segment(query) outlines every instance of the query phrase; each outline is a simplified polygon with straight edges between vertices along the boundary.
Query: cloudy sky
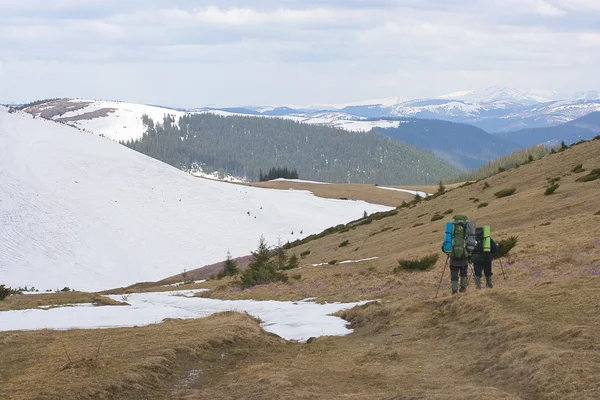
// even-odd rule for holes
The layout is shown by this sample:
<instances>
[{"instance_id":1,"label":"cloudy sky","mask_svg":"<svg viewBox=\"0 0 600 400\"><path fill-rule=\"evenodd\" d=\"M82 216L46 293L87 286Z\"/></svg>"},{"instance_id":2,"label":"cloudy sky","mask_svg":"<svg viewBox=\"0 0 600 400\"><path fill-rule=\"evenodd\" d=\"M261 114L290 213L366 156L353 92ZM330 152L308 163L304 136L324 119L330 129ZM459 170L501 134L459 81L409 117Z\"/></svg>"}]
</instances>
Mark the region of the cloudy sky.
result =
<instances>
[{"instance_id":1,"label":"cloudy sky","mask_svg":"<svg viewBox=\"0 0 600 400\"><path fill-rule=\"evenodd\" d=\"M78 97L112 99L185 107L208 105L339 103L392 96L419 98L468 89L479 89L494 85L561 91L600 90L600 0L255 0L251 2L238 0L0 0L0 103L22 102L51 97Z\"/></svg>"}]
</instances>

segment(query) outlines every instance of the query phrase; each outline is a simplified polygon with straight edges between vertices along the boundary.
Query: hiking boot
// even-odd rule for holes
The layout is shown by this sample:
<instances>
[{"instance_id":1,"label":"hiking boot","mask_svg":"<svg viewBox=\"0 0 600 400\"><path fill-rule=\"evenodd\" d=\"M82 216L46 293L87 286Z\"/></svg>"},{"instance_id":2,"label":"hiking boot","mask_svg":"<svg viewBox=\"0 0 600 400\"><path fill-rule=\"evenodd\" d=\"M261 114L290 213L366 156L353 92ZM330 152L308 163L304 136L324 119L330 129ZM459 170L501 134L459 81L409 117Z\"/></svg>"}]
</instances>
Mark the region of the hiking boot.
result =
<instances>
[{"instance_id":1,"label":"hiking boot","mask_svg":"<svg viewBox=\"0 0 600 400\"><path fill-rule=\"evenodd\" d=\"M458 290L452 290L452 295L454 295L458 294Z\"/></svg>"},{"instance_id":2,"label":"hiking boot","mask_svg":"<svg viewBox=\"0 0 600 400\"><path fill-rule=\"evenodd\" d=\"M461 285L460 292L462 293L466 291L468 284L468 278L466 277L461 277L460 280L460 287Z\"/></svg>"},{"instance_id":3,"label":"hiking boot","mask_svg":"<svg viewBox=\"0 0 600 400\"><path fill-rule=\"evenodd\" d=\"M474 280L476 287L476 289L480 289L482 288L481 285L481 277L479 276L474 276Z\"/></svg>"},{"instance_id":4,"label":"hiking boot","mask_svg":"<svg viewBox=\"0 0 600 400\"><path fill-rule=\"evenodd\" d=\"M451 281L452 291L453 295L454 294L458 293L458 289L459 289L458 285L458 281Z\"/></svg>"},{"instance_id":5,"label":"hiking boot","mask_svg":"<svg viewBox=\"0 0 600 400\"><path fill-rule=\"evenodd\" d=\"M486 276L486 284L487 288L493 288L492 279L492 277L490 276Z\"/></svg>"}]
</instances>

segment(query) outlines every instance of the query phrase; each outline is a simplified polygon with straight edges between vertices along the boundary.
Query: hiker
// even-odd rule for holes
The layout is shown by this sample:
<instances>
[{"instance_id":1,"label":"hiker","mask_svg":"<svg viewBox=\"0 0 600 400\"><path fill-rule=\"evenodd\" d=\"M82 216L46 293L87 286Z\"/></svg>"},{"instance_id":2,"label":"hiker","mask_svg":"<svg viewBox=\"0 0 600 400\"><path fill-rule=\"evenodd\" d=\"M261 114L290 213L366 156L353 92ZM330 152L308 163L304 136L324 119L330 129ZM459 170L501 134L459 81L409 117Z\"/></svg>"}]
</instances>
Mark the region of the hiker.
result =
<instances>
[{"instance_id":1,"label":"hiker","mask_svg":"<svg viewBox=\"0 0 600 400\"><path fill-rule=\"evenodd\" d=\"M471 254L475 246L475 222L467 222L467 217L463 215L455 215L452 222L446 223L446 235L442 250L447 254L451 272L451 280L452 294L462 293L466 292L468 281L468 268ZM459 276L460 278L460 289L459 286Z\"/></svg>"},{"instance_id":2,"label":"hiker","mask_svg":"<svg viewBox=\"0 0 600 400\"><path fill-rule=\"evenodd\" d=\"M490 235L489 225L482 228L476 228L476 237L477 243L472 253L471 260L474 266L474 278L476 289L481 289L482 270L485 276L487 288L493 288L492 279L492 255L498 253L498 249L497 245Z\"/></svg>"}]
</instances>

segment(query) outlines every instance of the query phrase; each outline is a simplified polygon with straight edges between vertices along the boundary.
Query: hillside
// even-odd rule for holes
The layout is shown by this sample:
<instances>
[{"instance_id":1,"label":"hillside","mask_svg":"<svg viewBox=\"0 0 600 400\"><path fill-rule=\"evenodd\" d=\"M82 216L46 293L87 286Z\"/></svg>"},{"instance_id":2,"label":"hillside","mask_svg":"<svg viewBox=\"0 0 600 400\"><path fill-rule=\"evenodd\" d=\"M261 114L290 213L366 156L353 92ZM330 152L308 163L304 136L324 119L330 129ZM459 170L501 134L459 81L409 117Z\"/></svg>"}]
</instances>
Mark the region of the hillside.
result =
<instances>
[{"instance_id":1,"label":"hillside","mask_svg":"<svg viewBox=\"0 0 600 400\"><path fill-rule=\"evenodd\" d=\"M172 115L176 117L186 114L183 112L162 107L115 101L76 99L57 99L55 100L37 102L33 105L21 107L27 112L35 116L66 124L118 141L136 139L141 137L145 130L145 126L141 117L146 115L157 120L162 120L165 115Z\"/></svg>"},{"instance_id":2,"label":"hillside","mask_svg":"<svg viewBox=\"0 0 600 400\"><path fill-rule=\"evenodd\" d=\"M375 301L335 314L348 320L354 332L346 337L320 337L303 344L279 339L258 329L259 322L241 313L224 313L196 320L171 319L145 327L102 330L45 331L0 333L0 340L11 345L0 348L0 376L7 377L0 394L21 400L45 393L56 398L123 398L144 396L148 398L279 399L317 398L338 399L410 399L457 400L482 398L496 400L549 399L592 400L600 397L597 377L600 372L600 207L597 198L600 180L576 181L600 166L600 140L583 143L512 170L452 190L438 197L399 209L397 214L367 223L359 223L288 250L290 254L304 254L299 269L288 272L298 279L241 290L231 278L200 284L213 291L198 294L210 298L281 300L299 301L313 296L319 301ZM518 242L506 258L494 262L494 288L475 292L472 282L466 294L450 296L448 271L441 256L434 267L424 271L394 271L400 259L411 259L440 253L445 221L457 213L464 213L480 225L491 224L492 236L497 242L516 235ZM69 352L99 358L68 363L62 342ZM494 193L515 187L514 195L497 199ZM544 195L551 179L560 185L552 195ZM443 219L431 221L433 216L451 210ZM439 296L434 296L444 270ZM585 171L571 172L580 163ZM34 346L44 340L47 346Z\"/></svg>"},{"instance_id":3,"label":"hillside","mask_svg":"<svg viewBox=\"0 0 600 400\"><path fill-rule=\"evenodd\" d=\"M568 144L572 144L581 140L589 140L596 136L600 133L600 112L594 112L569 122L550 127L518 130L518 131L498 133L497 136L514 142L526 147L538 144L547 144L558 145L563 141Z\"/></svg>"},{"instance_id":4,"label":"hillside","mask_svg":"<svg viewBox=\"0 0 600 400\"><path fill-rule=\"evenodd\" d=\"M171 116L176 126L179 117L200 114L277 119L283 119L308 125L327 126L354 132L368 132L372 130L419 148L430 151L455 167L464 171L481 167L484 163L510 153L518 147L527 147L539 143L573 142L595 136L597 121L591 121L598 112L600 101L595 98L597 92L562 94L540 91L523 92L504 88L491 88L481 93L469 91L450 94L440 98L419 100L404 100L391 111L392 103L350 105L338 110L319 110L317 106L302 109L287 107L246 107L177 109L113 101L70 99L40 101L22 108L31 114L66 124L119 141L140 140L146 130L144 115L148 116L155 122L162 122L165 116ZM191 154L204 160L205 165L196 168L196 175L216 179L239 181L249 169L239 168L229 156L224 161L222 155L206 155ZM169 156L171 165L179 165L177 160L190 158L189 151L181 149L176 156ZM377 182L358 175L353 182ZM537 129L521 129L527 127L545 127ZM161 155L160 160L166 160L167 156ZM413 183L404 181L387 183ZM312 175L309 179L319 179ZM486 132L499 132L492 135ZM447 112L439 111L445 107ZM209 164L217 159L214 165Z\"/></svg>"},{"instance_id":5,"label":"hillside","mask_svg":"<svg viewBox=\"0 0 600 400\"><path fill-rule=\"evenodd\" d=\"M326 227L358 218L366 211L370 213L388 208L357 201L329 200L318 198L305 191L283 191L259 189L195 178L163 163L133 151L112 141L20 112L8 113L6 108L0 107L0 252L1 283L13 286L34 286L40 289L71 288L95 290L155 279L222 260L229 248L234 256L247 255L262 234L273 245L279 236L284 241L296 239L301 231L306 235L320 231Z\"/></svg>"},{"instance_id":6,"label":"hillside","mask_svg":"<svg viewBox=\"0 0 600 400\"><path fill-rule=\"evenodd\" d=\"M420 148L427 149L443 160L462 170L476 169L486 162L510 153L517 149L517 145L505 139L497 137L471 125L455 123L440 120L406 119L395 128L373 128L377 132L394 139Z\"/></svg>"},{"instance_id":7,"label":"hillside","mask_svg":"<svg viewBox=\"0 0 600 400\"><path fill-rule=\"evenodd\" d=\"M153 105L138 104L112 100L76 99L63 98L36 101L30 104L17 107L35 116L70 125L117 141L138 140L147 129L142 119L145 114L155 121L160 122L167 115L177 118L190 114L211 114L225 116L253 116L269 118L282 118L307 124L324 125L357 132L365 132L375 127L392 127L397 126L398 122L382 120L370 121L365 117L334 111L304 110L298 110L285 107L261 107L257 109L237 107L230 107L218 108L206 107L186 109L176 109Z\"/></svg>"},{"instance_id":8,"label":"hillside","mask_svg":"<svg viewBox=\"0 0 600 400\"><path fill-rule=\"evenodd\" d=\"M182 116L178 121L166 118L161 125L150 119L148 132L139 140L125 143L128 147L178 167L188 167L196 163L224 170L233 175L246 177L257 181L261 170L266 171L273 167L286 167L297 170L302 179L338 183L370 183L406 185L435 183L441 178L457 175L457 170L426 151L395 141L373 132L364 133L350 132L319 125L311 125L283 119L231 116L224 117L212 114Z\"/></svg>"},{"instance_id":9,"label":"hillside","mask_svg":"<svg viewBox=\"0 0 600 400\"><path fill-rule=\"evenodd\" d=\"M257 391L256 398L267 398L278 390L280 398L292 398L300 393L328 394L328 398L340 399L351 394L364 399L396 398L461 399L485 397L491 399L596 399L600 394L595 378L600 371L600 339L598 305L600 301L600 206L597 200L600 181L576 182L577 178L600 166L600 140L579 145L477 183L455 189L438 198L399 210L399 214L346 232L335 233L292 249L296 254L311 251L301 263L302 280L292 285L275 285L239 292L222 285L211 285L213 298L297 299L314 296L323 301L362 299L382 299L376 303L341 313L357 331L346 338L319 339L306 348L279 348L239 363L235 369L236 383L230 378L219 379L219 387L188 389L187 394L218 393L228 387L228 396L241 396L242 389L260 374L275 374L279 378ZM433 298L445 263L441 256L434 268L424 272L408 271L393 272L398 259L413 259L430 254L439 254L446 218L431 223L431 217L448 209L465 214L479 223L492 225L492 238L499 241L514 236L518 237L517 245L501 263L494 261L494 290L474 291L472 282L466 295L450 296L448 269L437 300ZM553 195L544 195L549 178L559 178L560 186ZM513 196L497 199L494 193L509 187L517 188ZM354 260L372 259L356 263L319 264L334 260ZM570 171L582 163L586 171L577 174ZM294 368L286 368L284 360L295 359ZM291 382L283 390L276 382ZM351 244L342 248L337 245L346 240Z\"/></svg>"}]
</instances>

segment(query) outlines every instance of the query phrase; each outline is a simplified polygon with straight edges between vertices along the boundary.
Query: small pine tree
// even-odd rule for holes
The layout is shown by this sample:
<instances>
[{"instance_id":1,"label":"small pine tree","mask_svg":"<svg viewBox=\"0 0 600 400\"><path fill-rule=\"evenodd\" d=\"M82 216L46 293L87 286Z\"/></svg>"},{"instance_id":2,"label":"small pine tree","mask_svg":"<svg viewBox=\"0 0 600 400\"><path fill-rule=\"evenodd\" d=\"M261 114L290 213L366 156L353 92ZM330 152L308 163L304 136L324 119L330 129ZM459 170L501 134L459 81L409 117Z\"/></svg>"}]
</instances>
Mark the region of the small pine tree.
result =
<instances>
[{"instance_id":1,"label":"small pine tree","mask_svg":"<svg viewBox=\"0 0 600 400\"><path fill-rule=\"evenodd\" d=\"M299 264L299 262L298 257L294 254L289 258L288 267L290 267L290 269L298 268Z\"/></svg>"},{"instance_id":2,"label":"small pine tree","mask_svg":"<svg viewBox=\"0 0 600 400\"><path fill-rule=\"evenodd\" d=\"M294 254L289 259L287 265L280 269L286 270L289 270L294 269L299 267L299 261L298 257Z\"/></svg>"},{"instance_id":3,"label":"small pine tree","mask_svg":"<svg viewBox=\"0 0 600 400\"><path fill-rule=\"evenodd\" d=\"M222 271L217 275L218 279L222 279L224 277L229 276L233 276L238 275L239 271L237 267L237 263L232 259L230 251L228 249L226 259L224 263L224 267Z\"/></svg>"},{"instance_id":4,"label":"small pine tree","mask_svg":"<svg viewBox=\"0 0 600 400\"><path fill-rule=\"evenodd\" d=\"M275 262L271 261L271 253L268 248L266 241L263 236L261 236L257 250L252 253L253 258L248 265L248 268L242 273L240 286L244 289L254 285L263 284L280 281L286 282L288 278L287 275L277 271L277 266Z\"/></svg>"}]
</instances>

